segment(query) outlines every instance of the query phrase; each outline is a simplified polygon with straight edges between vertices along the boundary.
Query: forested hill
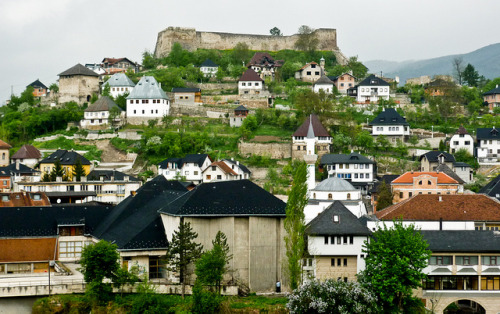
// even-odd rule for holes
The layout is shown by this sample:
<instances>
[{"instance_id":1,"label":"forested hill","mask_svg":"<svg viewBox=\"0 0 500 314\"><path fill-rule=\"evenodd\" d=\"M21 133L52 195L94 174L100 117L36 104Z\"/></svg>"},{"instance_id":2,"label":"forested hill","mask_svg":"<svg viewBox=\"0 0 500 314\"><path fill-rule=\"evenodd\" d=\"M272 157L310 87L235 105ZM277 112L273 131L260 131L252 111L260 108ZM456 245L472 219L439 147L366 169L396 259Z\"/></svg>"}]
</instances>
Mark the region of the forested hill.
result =
<instances>
[{"instance_id":1,"label":"forested hill","mask_svg":"<svg viewBox=\"0 0 500 314\"><path fill-rule=\"evenodd\" d=\"M472 64L479 73L488 79L492 79L500 76L500 43L496 43L479 49L469 53L463 54L451 55L424 60L396 62L383 60L378 60L368 61L364 63L369 69L369 73L378 73L382 71L384 76L390 77L399 76L402 85L409 78L418 77L423 75L452 74L452 60L457 57L462 57L464 65Z\"/></svg>"}]
</instances>

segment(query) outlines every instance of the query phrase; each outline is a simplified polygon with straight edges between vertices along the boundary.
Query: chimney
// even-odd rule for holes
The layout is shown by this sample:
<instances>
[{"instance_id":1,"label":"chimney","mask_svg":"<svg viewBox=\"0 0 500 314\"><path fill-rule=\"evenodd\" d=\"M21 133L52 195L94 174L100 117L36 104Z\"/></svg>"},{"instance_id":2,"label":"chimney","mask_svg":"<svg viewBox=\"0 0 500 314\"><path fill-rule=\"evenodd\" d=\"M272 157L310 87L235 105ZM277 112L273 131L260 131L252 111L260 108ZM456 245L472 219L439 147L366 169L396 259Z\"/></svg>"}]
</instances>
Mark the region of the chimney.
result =
<instances>
[{"instance_id":1,"label":"chimney","mask_svg":"<svg viewBox=\"0 0 500 314\"><path fill-rule=\"evenodd\" d=\"M128 182L129 180L129 176L124 176L124 181Z\"/></svg>"},{"instance_id":2,"label":"chimney","mask_svg":"<svg viewBox=\"0 0 500 314\"><path fill-rule=\"evenodd\" d=\"M87 182L87 177L86 176L82 176L80 180L82 182Z\"/></svg>"},{"instance_id":3,"label":"chimney","mask_svg":"<svg viewBox=\"0 0 500 314\"><path fill-rule=\"evenodd\" d=\"M16 170L20 170L20 160L18 159L16 159Z\"/></svg>"},{"instance_id":4,"label":"chimney","mask_svg":"<svg viewBox=\"0 0 500 314\"><path fill-rule=\"evenodd\" d=\"M442 203L442 197L440 194L438 198L440 203L441 201ZM442 218L441 217L441 219L442 219Z\"/></svg>"},{"instance_id":5,"label":"chimney","mask_svg":"<svg viewBox=\"0 0 500 314\"><path fill-rule=\"evenodd\" d=\"M62 182L62 177L56 177L56 182Z\"/></svg>"},{"instance_id":6,"label":"chimney","mask_svg":"<svg viewBox=\"0 0 500 314\"><path fill-rule=\"evenodd\" d=\"M115 181L115 177L113 175L111 176L110 177L110 181Z\"/></svg>"}]
</instances>

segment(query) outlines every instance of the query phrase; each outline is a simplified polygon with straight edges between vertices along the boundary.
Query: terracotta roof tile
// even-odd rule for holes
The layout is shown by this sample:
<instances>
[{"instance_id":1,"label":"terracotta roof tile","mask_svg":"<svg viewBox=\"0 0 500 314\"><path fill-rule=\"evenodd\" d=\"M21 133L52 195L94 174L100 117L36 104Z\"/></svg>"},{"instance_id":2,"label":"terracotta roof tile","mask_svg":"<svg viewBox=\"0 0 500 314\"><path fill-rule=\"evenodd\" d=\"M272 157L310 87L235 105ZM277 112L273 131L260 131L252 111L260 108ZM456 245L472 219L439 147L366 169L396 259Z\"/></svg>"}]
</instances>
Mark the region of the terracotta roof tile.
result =
<instances>
[{"instance_id":1,"label":"terracotta roof tile","mask_svg":"<svg viewBox=\"0 0 500 314\"><path fill-rule=\"evenodd\" d=\"M210 166L218 166L223 171L226 173L233 175L237 175L237 173L229 167L226 163L222 161L218 161L211 164Z\"/></svg>"},{"instance_id":2,"label":"terracotta roof tile","mask_svg":"<svg viewBox=\"0 0 500 314\"><path fill-rule=\"evenodd\" d=\"M419 176L429 175L437 178L437 184L459 184L459 182L458 182L446 174L442 172L438 173L434 172L407 172L392 181L392 184L413 184L414 182L414 178L421 177Z\"/></svg>"},{"instance_id":3,"label":"terracotta roof tile","mask_svg":"<svg viewBox=\"0 0 500 314\"><path fill-rule=\"evenodd\" d=\"M467 195L428 195L422 194L413 197L391 206L374 214L381 220L391 220L400 218L411 221L438 221L442 218L445 221L500 221L500 202L483 194Z\"/></svg>"}]
</instances>

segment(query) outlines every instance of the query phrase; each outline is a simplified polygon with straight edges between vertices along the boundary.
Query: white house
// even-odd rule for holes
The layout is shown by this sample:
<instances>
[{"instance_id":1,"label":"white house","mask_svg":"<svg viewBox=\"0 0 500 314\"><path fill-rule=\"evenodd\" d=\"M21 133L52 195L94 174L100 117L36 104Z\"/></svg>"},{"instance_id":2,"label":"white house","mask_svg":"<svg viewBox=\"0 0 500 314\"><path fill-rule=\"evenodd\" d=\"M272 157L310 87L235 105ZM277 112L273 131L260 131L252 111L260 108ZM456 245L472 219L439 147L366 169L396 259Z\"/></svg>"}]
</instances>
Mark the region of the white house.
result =
<instances>
[{"instance_id":1,"label":"white house","mask_svg":"<svg viewBox=\"0 0 500 314\"><path fill-rule=\"evenodd\" d=\"M361 190L363 194L366 194L370 187L373 186L376 175L376 163L372 160L356 152L353 152L349 154L327 154L323 156L320 161L320 168L328 173L328 177L336 177L346 179L357 188Z\"/></svg>"},{"instance_id":2,"label":"white house","mask_svg":"<svg viewBox=\"0 0 500 314\"><path fill-rule=\"evenodd\" d=\"M313 87L313 91L317 93L321 90L328 94L332 94L334 91L334 82L329 79L326 75L322 75L321 78L314 82Z\"/></svg>"},{"instance_id":3,"label":"white house","mask_svg":"<svg viewBox=\"0 0 500 314\"><path fill-rule=\"evenodd\" d=\"M391 108L384 108L384 110L368 125L372 126L372 136L376 136L383 135L394 142L398 139L403 141L410 136L410 128L409 124L395 109Z\"/></svg>"},{"instance_id":4,"label":"white house","mask_svg":"<svg viewBox=\"0 0 500 314\"><path fill-rule=\"evenodd\" d=\"M309 191L309 201L304 210L306 223L310 221L315 217L322 212L331 204L335 201L341 201L356 217L360 217L368 213L362 199L361 191L345 180L337 177L331 177L324 180L315 187Z\"/></svg>"},{"instance_id":5,"label":"white house","mask_svg":"<svg viewBox=\"0 0 500 314\"><path fill-rule=\"evenodd\" d=\"M474 140L473 138L462 125L451 138L450 141L450 153L454 153L461 149L466 149L473 157L474 153Z\"/></svg>"},{"instance_id":6,"label":"white house","mask_svg":"<svg viewBox=\"0 0 500 314\"><path fill-rule=\"evenodd\" d=\"M246 179L250 179L251 172L245 166L241 164L237 161L224 159L220 161L214 162L202 172L203 176L203 182L226 181Z\"/></svg>"},{"instance_id":7,"label":"white house","mask_svg":"<svg viewBox=\"0 0 500 314\"><path fill-rule=\"evenodd\" d=\"M42 159L42 157L41 153L37 148L32 145L26 144L24 144L18 151L11 156L11 163L20 163L32 168L36 166Z\"/></svg>"},{"instance_id":8,"label":"white house","mask_svg":"<svg viewBox=\"0 0 500 314\"><path fill-rule=\"evenodd\" d=\"M334 201L331 205L307 224L305 232L307 236L307 251L309 255L303 262L306 279L311 277L321 280L330 279L348 281L357 281L356 275L365 268L364 254L362 250L364 242L369 240L371 233L369 229L339 201Z\"/></svg>"},{"instance_id":9,"label":"white house","mask_svg":"<svg viewBox=\"0 0 500 314\"><path fill-rule=\"evenodd\" d=\"M239 95L253 95L260 94L264 89L264 80L250 67L240 78L238 81L238 89Z\"/></svg>"},{"instance_id":10,"label":"white house","mask_svg":"<svg viewBox=\"0 0 500 314\"><path fill-rule=\"evenodd\" d=\"M129 77L124 73L117 73L112 76L103 84L103 88L107 86L111 87L110 88L110 93L113 98L115 98L126 93L130 94L130 92L134 89L135 85Z\"/></svg>"},{"instance_id":11,"label":"white house","mask_svg":"<svg viewBox=\"0 0 500 314\"><path fill-rule=\"evenodd\" d=\"M138 179L118 171L110 170L92 170L86 177L82 177L80 181L66 181L58 180L51 182L35 181L37 182L25 182L21 181L16 184L15 191L45 192L51 201L57 203L86 203L94 201L113 204L117 204L133 193L142 186L142 182Z\"/></svg>"},{"instance_id":12,"label":"white house","mask_svg":"<svg viewBox=\"0 0 500 314\"><path fill-rule=\"evenodd\" d=\"M116 105L112 99L107 96L102 96L94 103L89 105L84 111L84 119L80 121L81 127L85 128L89 128L103 126L109 124L110 114L115 114L117 115L113 118L113 122L119 122L124 116L124 112Z\"/></svg>"},{"instance_id":13,"label":"white house","mask_svg":"<svg viewBox=\"0 0 500 314\"><path fill-rule=\"evenodd\" d=\"M390 84L383 80L384 79L379 78L374 75L371 75L365 79L358 84L356 88L357 90L357 94L356 99L358 103L376 103L380 99L388 100L390 93Z\"/></svg>"},{"instance_id":14,"label":"white house","mask_svg":"<svg viewBox=\"0 0 500 314\"><path fill-rule=\"evenodd\" d=\"M200 71L202 72L205 77L215 77L218 70L218 65L213 62L212 60L208 59L206 59L200 66Z\"/></svg>"},{"instance_id":15,"label":"white house","mask_svg":"<svg viewBox=\"0 0 500 314\"><path fill-rule=\"evenodd\" d=\"M153 76L143 76L127 98L127 118L142 118L157 119L169 115L170 107L170 100L166 94Z\"/></svg>"},{"instance_id":16,"label":"white house","mask_svg":"<svg viewBox=\"0 0 500 314\"><path fill-rule=\"evenodd\" d=\"M191 181L197 184L201 183L203 180L203 171L212 164L211 158L206 154L189 154L182 158L170 158L163 161L158 165L158 174L164 176L168 180L180 180L181 178L185 181Z\"/></svg>"},{"instance_id":17,"label":"white house","mask_svg":"<svg viewBox=\"0 0 500 314\"><path fill-rule=\"evenodd\" d=\"M479 164L490 165L495 165L499 164L500 156L500 137L499 130L494 127L492 128L478 128L476 133L477 141L477 156Z\"/></svg>"}]
</instances>

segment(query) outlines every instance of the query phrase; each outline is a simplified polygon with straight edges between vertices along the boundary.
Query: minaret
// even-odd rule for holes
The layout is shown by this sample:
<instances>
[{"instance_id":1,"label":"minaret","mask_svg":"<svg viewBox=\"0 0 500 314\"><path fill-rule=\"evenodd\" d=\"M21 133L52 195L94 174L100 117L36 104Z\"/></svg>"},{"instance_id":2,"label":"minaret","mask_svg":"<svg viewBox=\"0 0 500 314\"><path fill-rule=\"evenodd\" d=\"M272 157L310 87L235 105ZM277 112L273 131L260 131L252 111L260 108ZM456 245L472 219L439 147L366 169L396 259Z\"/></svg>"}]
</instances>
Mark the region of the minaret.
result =
<instances>
[{"instance_id":1,"label":"minaret","mask_svg":"<svg viewBox=\"0 0 500 314\"><path fill-rule=\"evenodd\" d=\"M315 167L318 156L315 153L315 137L313 128L312 123L312 114L309 118L310 121L306 139L305 138L306 144L306 155L304 155L304 160L307 165L307 180L308 192L315 188L316 183L315 180Z\"/></svg>"},{"instance_id":2,"label":"minaret","mask_svg":"<svg viewBox=\"0 0 500 314\"><path fill-rule=\"evenodd\" d=\"M324 72L325 66L325 59L322 57L320 60L320 66Z\"/></svg>"}]
</instances>

